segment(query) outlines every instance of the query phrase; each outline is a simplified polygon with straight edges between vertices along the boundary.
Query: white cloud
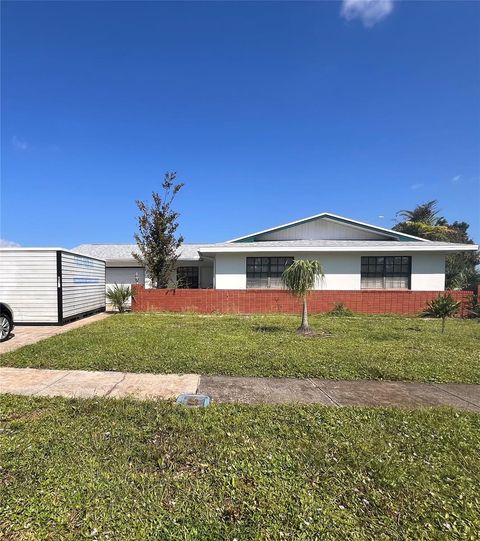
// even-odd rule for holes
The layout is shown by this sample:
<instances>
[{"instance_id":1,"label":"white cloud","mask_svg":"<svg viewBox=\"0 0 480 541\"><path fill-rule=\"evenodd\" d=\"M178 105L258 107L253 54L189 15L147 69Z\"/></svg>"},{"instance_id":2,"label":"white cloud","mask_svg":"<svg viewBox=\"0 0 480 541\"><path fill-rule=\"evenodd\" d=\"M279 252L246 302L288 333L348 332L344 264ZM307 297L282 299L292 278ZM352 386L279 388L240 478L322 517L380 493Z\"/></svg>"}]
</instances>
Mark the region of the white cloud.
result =
<instances>
[{"instance_id":1,"label":"white cloud","mask_svg":"<svg viewBox=\"0 0 480 541\"><path fill-rule=\"evenodd\" d=\"M457 175L455 176L451 179L454 184L458 183L460 181L461 177L461 175Z\"/></svg>"},{"instance_id":2,"label":"white cloud","mask_svg":"<svg viewBox=\"0 0 480 541\"><path fill-rule=\"evenodd\" d=\"M24 140L14 135L12 138L12 144L15 149L23 151L27 150L28 146L28 143Z\"/></svg>"},{"instance_id":3,"label":"white cloud","mask_svg":"<svg viewBox=\"0 0 480 541\"><path fill-rule=\"evenodd\" d=\"M0 247L18 247L21 245L18 243L5 239L0 238Z\"/></svg>"},{"instance_id":4,"label":"white cloud","mask_svg":"<svg viewBox=\"0 0 480 541\"><path fill-rule=\"evenodd\" d=\"M345 18L348 22L355 19L360 19L363 23L365 27L370 28L390 14L393 9L393 0L342 0L341 16Z\"/></svg>"},{"instance_id":5,"label":"white cloud","mask_svg":"<svg viewBox=\"0 0 480 541\"><path fill-rule=\"evenodd\" d=\"M413 190L417 190L423 187L424 185L424 183L417 183L413 184L409 187Z\"/></svg>"}]
</instances>

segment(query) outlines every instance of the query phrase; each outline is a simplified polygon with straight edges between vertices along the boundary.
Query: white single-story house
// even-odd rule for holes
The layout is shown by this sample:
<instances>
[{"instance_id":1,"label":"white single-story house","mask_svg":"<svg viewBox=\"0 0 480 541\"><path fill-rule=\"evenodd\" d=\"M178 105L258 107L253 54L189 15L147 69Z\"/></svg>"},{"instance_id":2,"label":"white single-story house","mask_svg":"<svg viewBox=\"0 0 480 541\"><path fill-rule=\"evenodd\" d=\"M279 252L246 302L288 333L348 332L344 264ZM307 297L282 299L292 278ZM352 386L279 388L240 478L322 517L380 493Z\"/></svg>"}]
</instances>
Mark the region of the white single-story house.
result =
<instances>
[{"instance_id":1,"label":"white single-story house","mask_svg":"<svg viewBox=\"0 0 480 541\"><path fill-rule=\"evenodd\" d=\"M323 213L220 243L210 244L184 244L180 248L173 282L189 288L244 289L282 288L280 277L284 269L296 258L320 260L326 276L318 282L317 289L333 290L388 289L407 289L419 291L442 291L445 287L445 258L448 254L479 250L477 245L431 241L333 214ZM136 244L83 244L73 249L77 252L106 261L106 284L149 284L144 269L132 255L136 248Z\"/></svg>"}]
</instances>

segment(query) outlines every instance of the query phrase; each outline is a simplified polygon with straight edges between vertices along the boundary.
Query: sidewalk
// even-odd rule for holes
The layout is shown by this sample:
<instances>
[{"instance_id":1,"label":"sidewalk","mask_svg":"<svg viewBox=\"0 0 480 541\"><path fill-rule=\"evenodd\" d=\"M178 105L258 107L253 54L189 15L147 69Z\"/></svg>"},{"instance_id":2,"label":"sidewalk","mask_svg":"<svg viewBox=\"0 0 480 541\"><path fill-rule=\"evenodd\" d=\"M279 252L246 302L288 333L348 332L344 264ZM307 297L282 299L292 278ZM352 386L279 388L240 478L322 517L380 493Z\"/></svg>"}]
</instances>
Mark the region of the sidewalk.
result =
<instances>
[{"instance_id":1,"label":"sidewalk","mask_svg":"<svg viewBox=\"0 0 480 541\"><path fill-rule=\"evenodd\" d=\"M389 406L398 407L449 406L472 411L480 412L480 385L462 384L440 384L363 380L325 380L309 378L304 379L286 378L260 378L212 376L201 376L198 392L209 395L217 402L236 402L252 404L283 403L287 402L318 403L331 406Z\"/></svg>"},{"instance_id":2,"label":"sidewalk","mask_svg":"<svg viewBox=\"0 0 480 541\"><path fill-rule=\"evenodd\" d=\"M58 396L82 398L101 397L124 397L129 396L140 399L172 399L183 393L196 393L200 377L194 374L174 375L163 375L106 371L58 370L22 368L0 367L0 393L42 396Z\"/></svg>"},{"instance_id":3,"label":"sidewalk","mask_svg":"<svg viewBox=\"0 0 480 541\"><path fill-rule=\"evenodd\" d=\"M84 398L97 397L131 397L139 399L172 399L183 393L193 394L197 393L210 395L214 402L223 403L229 402L250 404L315 403L331 406L388 406L399 407L448 406L480 413L480 385L462 384L437 384L382 381L343 381L312 379L235 377L221 376L202 376L194 374L170 375L135 373L36 369L0 367L0 393L42 396L59 396Z\"/></svg>"}]
</instances>

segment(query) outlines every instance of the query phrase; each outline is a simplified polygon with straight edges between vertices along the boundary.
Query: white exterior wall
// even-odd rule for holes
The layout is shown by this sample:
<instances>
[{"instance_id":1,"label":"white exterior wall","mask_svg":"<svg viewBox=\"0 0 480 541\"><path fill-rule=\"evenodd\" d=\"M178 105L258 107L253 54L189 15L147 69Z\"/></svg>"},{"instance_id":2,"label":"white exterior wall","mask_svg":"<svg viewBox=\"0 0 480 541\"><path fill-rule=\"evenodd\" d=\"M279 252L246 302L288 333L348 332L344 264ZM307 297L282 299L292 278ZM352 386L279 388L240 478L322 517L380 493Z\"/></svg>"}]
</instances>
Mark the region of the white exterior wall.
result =
<instances>
[{"instance_id":1,"label":"white exterior wall","mask_svg":"<svg viewBox=\"0 0 480 541\"><path fill-rule=\"evenodd\" d=\"M318 281L315 289L330 290L356 290L360 289L360 254L329 254L327 253L314 255L302 254L294 257L297 259L315 259L320 262L324 271L325 275L324 279Z\"/></svg>"},{"instance_id":2,"label":"white exterior wall","mask_svg":"<svg viewBox=\"0 0 480 541\"><path fill-rule=\"evenodd\" d=\"M217 254L215 265L215 289L246 289L246 254Z\"/></svg>"},{"instance_id":3,"label":"white exterior wall","mask_svg":"<svg viewBox=\"0 0 480 541\"><path fill-rule=\"evenodd\" d=\"M105 307L105 262L83 256L65 252L61 252L62 284L62 299L63 317L64 319L76 316L80 314L101 309Z\"/></svg>"},{"instance_id":4,"label":"white exterior wall","mask_svg":"<svg viewBox=\"0 0 480 541\"><path fill-rule=\"evenodd\" d=\"M317 283L316 289L331 290L360 290L361 282L361 253L326 253L316 254L308 253L300 254L294 254L295 259L316 259L321 263L325 273L325 278ZM405 252L397 255L408 255L412 257L411 290L444 291L445 273L445 255L432 253L409 253ZM216 261L215 285L216 289L246 289L246 257L253 256L274 256L283 257L293 255L287 252L278 253L232 254L217 254ZM385 253L371 253L367 255L378 256L386 255Z\"/></svg>"},{"instance_id":5,"label":"white exterior wall","mask_svg":"<svg viewBox=\"0 0 480 541\"><path fill-rule=\"evenodd\" d=\"M323 254L319 255L309 254L295 254L295 259L317 259L321 262L325 272L325 279L317 284L317 289L360 289L360 257L355 254ZM218 254L216 258L216 265L215 284L216 289L246 289L246 258L249 254ZM285 251L285 253L266 254L250 254L253 256L265 256L282 257L293 255Z\"/></svg>"},{"instance_id":6,"label":"white exterior wall","mask_svg":"<svg viewBox=\"0 0 480 541\"><path fill-rule=\"evenodd\" d=\"M0 250L0 300L10 305L14 313L15 323L37 322L42 323L57 323L58 319L56 250L42 251L10 250Z\"/></svg>"},{"instance_id":7,"label":"white exterior wall","mask_svg":"<svg viewBox=\"0 0 480 541\"><path fill-rule=\"evenodd\" d=\"M445 254L423 253L412 254L412 264L411 289L419 291L443 291L445 288Z\"/></svg>"}]
</instances>

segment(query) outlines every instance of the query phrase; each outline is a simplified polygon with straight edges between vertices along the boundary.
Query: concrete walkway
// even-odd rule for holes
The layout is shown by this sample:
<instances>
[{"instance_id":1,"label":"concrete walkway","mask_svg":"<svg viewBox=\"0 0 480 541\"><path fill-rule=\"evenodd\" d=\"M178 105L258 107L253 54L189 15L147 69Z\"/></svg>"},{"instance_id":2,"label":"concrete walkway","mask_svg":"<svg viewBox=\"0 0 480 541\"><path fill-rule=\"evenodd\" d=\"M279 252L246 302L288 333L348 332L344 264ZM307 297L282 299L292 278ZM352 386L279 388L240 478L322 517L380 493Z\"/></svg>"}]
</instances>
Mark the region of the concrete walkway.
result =
<instances>
[{"instance_id":1,"label":"concrete walkway","mask_svg":"<svg viewBox=\"0 0 480 541\"><path fill-rule=\"evenodd\" d=\"M0 392L14 394L41 396L58 396L82 398L101 397L123 397L130 396L140 399L169 399L174 398L183 393L195 393L198 387L200 376L192 374L177 375L175 374L163 375L106 371L55 370L5 367L0 367Z\"/></svg>"},{"instance_id":2,"label":"concrete walkway","mask_svg":"<svg viewBox=\"0 0 480 541\"><path fill-rule=\"evenodd\" d=\"M439 384L381 381L359 380L345 381L325 380L309 378L304 379L286 378L255 378L212 376L201 376L198 392L209 395L217 402L232 402L254 404L283 403L287 402L316 403L332 406L389 406L398 407L449 406L472 411L480 412L480 385L460 384Z\"/></svg>"},{"instance_id":3,"label":"concrete walkway","mask_svg":"<svg viewBox=\"0 0 480 541\"><path fill-rule=\"evenodd\" d=\"M20 325L15 327L11 336L7 341L0 343L0 354L6 353L17 349L26 345L32 344L58 334L62 334L73 329L79 328L108 317L110 315L105 312L77 320L61 326L51 325Z\"/></svg>"},{"instance_id":4,"label":"concrete walkway","mask_svg":"<svg viewBox=\"0 0 480 541\"><path fill-rule=\"evenodd\" d=\"M448 406L480 413L480 385L456 384L439 384L375 381L340 381L315 379L231 377L219 376L201 376L193 374L170 375L113 372L58 370L0 367L0 393L42 396L57 396L87 398L92 397L132 397L140 399L172 399L183 393L208 395L217 403L273 404L297 402L302 403L316 403L331 406L350 406L354 405L403 407Z\"/></svg>"}]
</instances>

